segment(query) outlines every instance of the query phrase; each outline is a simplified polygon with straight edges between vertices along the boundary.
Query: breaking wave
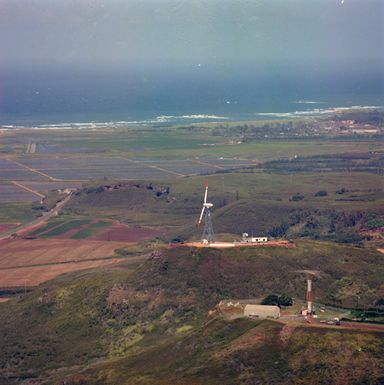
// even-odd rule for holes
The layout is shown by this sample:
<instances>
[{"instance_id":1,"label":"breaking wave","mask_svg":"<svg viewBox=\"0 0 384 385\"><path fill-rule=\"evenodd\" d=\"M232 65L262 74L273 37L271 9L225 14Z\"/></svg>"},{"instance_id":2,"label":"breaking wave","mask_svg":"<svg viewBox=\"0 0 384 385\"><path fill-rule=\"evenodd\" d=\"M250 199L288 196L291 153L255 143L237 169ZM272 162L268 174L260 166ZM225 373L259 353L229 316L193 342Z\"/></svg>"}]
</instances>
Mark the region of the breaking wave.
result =
<instances>
[{"instance_id":1,"label":"breaking wave","mask_svg":"<svg viewBox=\"0 0 384 385\"><path fill-rule=\"evenodd\" d=\"M363 110L380 109L384 108L383 106L353 106L349 107L339 107L319 109L319 108L308 110L289 112L265 112L257 113L254 115L268 117L273 117L290 118L308 116L315 116L331 114L349 111L352 110Z\"/></svg>"},{"instance_id":2,"label":"breaking wave","mask_svg":"<svg viewBox=\"0 0 384 385\"><path fill-rule=\"evenodd\" d=\"M178 123L183 122L187 123L192 121L195 122L201 122L223 120L228 120L228 117L209 114L193 114L191 115L164 115L158 116L152 119L141 120L137 120L98 122L68 122L62 123L42 124L30 126L20 125L2 125L1 128L6 129L22 129L26 128L30 129L49 130L82 129L86 129L90 130L94 129L111 127L112 128L124 127L130 125L144 126L168 123Z\"/></svg>"}]
</instances>

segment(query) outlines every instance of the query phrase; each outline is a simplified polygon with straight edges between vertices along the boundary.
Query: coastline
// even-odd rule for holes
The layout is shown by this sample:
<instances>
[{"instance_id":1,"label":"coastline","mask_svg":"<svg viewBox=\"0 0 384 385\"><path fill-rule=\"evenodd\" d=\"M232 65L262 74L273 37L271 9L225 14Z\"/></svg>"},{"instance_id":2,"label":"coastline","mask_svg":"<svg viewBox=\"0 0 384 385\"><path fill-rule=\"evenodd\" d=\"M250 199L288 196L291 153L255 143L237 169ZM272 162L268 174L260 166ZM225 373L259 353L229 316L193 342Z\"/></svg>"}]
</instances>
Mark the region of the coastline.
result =
<instances>
[{"instance_id":1,"label":"coastline","mask_svg":"<svg viewBox=\"0 0 384 385\"><path fill-rule=\"evenodd\" d=\"M224 123L227 122L245 122L271 120L278 120L323 117L350 112L361 111L384 110L384 106L366 105L355 105L346 107L344 106L307 109L285 112L258 112L243 114L236 114L225 116L217 114L205 114L199 113L187 115L161 115L151 118L140 120L92 121L76 122L64 122L60 121L41 124L34 123L31 118L31 124L17 124L17 121L12 124L0 124L0 131L19 130L89 130L122 128L129 127L172 126L180 124ZM322 102L309 101L298 101L297 104L314 105Z\"/></svg>"}]
</instances>

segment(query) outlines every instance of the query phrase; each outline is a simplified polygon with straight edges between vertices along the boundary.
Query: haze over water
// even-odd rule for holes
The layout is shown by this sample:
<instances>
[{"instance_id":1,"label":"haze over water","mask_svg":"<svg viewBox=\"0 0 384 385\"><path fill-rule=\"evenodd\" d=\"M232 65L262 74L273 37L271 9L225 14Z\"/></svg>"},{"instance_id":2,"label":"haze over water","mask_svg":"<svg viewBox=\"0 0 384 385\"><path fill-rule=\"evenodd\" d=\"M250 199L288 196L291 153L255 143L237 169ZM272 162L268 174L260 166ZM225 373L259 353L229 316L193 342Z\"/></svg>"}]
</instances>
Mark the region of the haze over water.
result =
<instances>
[{"instance_id":1,"label":"haze over water","mask_svg":"<svg viewBox=\"0 0 384 385\"><path fill-rule=\"evenodd\" d=\"M237 119L251 119L262 117L257 113L288 112L360 105L384 106L384 69L383 37L384 3L380 0L334 0L216 1L91 1L21 1L0 0L0 50L7 53L0 63L0 124L21 125L68 122L145 121L169 121L181 116L188 120L224 118Z\"/></svg>"}]
</instances>

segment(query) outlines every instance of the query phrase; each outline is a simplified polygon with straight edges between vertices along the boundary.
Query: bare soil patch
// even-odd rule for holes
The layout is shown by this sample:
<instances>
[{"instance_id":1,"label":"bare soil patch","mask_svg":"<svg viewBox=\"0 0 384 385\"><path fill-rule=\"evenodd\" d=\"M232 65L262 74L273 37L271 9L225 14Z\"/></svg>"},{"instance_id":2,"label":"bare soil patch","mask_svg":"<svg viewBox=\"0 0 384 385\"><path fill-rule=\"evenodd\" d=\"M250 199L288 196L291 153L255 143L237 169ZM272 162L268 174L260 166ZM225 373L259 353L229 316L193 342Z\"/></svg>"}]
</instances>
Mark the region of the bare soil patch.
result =
<instances>
[{"instance_id":1,"label":"bare soil patch","mask_svg":"<svg viewBox=\"0 0 384 385\"><path fill-rule=\"evenodd\" d=\"M6 302L11 298L6 297L2 297L1 299L0 297L0 303L5 302Z\"/></svg>"}]
</instances>

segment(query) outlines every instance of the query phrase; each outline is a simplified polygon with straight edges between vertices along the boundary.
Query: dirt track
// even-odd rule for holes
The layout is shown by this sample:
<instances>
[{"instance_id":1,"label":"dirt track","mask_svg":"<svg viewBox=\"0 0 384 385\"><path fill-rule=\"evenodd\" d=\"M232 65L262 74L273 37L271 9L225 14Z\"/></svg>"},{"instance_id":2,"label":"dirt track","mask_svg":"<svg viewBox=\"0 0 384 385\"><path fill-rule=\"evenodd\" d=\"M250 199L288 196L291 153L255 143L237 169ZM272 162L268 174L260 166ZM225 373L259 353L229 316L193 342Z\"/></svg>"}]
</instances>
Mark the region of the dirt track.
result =
<instances>
[{"instance_id":1,"label":"dirt track","mask_svg":"<svg viewBox=\"0 0 384 385\"><path fill-rule=\"evenodd\" d=\"M189 247L206 248L222 248L245 247L268 247L275 246L288 248L292 248L296 247L295 244L288 241L272 241L256 243L226 242L215 242L211 243L195 242L179 244L172 245L172 247L185 246Z\"/></svg>"}]
</instances>

